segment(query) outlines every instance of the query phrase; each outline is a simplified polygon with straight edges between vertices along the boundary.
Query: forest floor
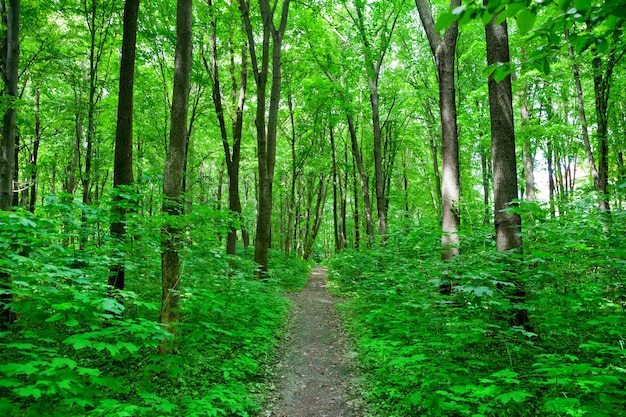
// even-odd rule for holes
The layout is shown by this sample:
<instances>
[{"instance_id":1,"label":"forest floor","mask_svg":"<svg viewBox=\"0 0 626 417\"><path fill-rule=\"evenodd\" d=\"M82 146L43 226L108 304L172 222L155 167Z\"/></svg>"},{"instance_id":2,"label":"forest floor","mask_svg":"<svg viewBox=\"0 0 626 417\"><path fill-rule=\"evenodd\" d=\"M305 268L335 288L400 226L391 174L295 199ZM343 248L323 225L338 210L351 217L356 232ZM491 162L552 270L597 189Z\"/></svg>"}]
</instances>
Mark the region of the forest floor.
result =
<instances>
[{"instance_id":1,"label":"forest floor","mask_svg":"<svg viewBox=\"0 0 626 417\"><path fill-rule=\"evenodd\" d=\"M263 417L364 417L364 401L359 398L356 369L354 364L355 354L351 351L349 342L336 308L338 299L329 294L326 284L328 277L325 267L318 266L313 269L307 285L300 293L289 294L293 307L292 313L278 361L274 369L273 390L270 394L269 404L266 411L260 414Z\"/></svg>"}]
</instances>

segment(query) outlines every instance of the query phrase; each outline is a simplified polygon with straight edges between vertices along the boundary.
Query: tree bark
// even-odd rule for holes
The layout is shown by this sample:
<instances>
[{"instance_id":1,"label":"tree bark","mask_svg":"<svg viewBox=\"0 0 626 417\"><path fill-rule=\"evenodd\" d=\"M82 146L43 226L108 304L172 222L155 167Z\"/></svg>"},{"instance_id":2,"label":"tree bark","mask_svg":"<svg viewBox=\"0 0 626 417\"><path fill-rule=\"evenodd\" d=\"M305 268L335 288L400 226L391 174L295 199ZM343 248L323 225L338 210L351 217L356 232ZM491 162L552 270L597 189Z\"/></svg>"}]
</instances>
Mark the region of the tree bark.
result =
<instances>
[{"instance_id":1,"label":"tree bark","mask_svg":"<svg viewBox=\"0 0 626 417\"><path fill-rule=\"evenodd\" d=\"M5 38L2 45L2 52L0 56L4 86L3 96L5 107L3 118L2 134L0 150L0 211L12 211L13 183L13 178L15 166L16 122L16 105L19 61L20 47L19 33L20 29L20 0L9 0L8 4L3 0L0 3L0 11L3 22L6 27ZM11 276L8 272L0 270L0 288L4 290L0 295L0 330L6 330L14 319L14 315L11 309L11 304L13 297L11 290L12 285Z\"/></svg>"},{"instance_id":2,"label":"tree bark","mask_svg":"<svg viewBox=\"0 0 626 417\"><path fill-rule=\"evenodd\" d=\"M126 0L124 9L122 49L120 68L119 91L115 146L113 184L114 190L112 211L114 220L111 224L110 229L112 237L120 244L124 241L126 234L126 214L130 201L120 195L120 187L129 186L134 182L133 173L133 101L137 25L139 4L141 0ZM111 269L107 284L118 290L123 290L125 286L125 266L123 262L115 262Z\"/></svg>"},{"instance_id":3,"label":"tree bark","mask_svg":"<svg viewBox=\"0 0 626 417\"><path fill-rule=\"evenodd\" d=\"M228 189L229 199L229 211L240 218L242 210L239 188L239 179L243 118L247 81L247 62L246 45L242 46L241 53L241 63L240 82L238 83L235 76L235 61L232 35L229 40L230 52L230 69L232 89L231 97L235 108L235 116L231 124L232 150L229 141L224 106L222 102L222 94L219 73L217 42L217 19L215 15L211 17L211 61L209 66L205 59L205 65L213 80L213 92L212 96L219 125L225 156L229 181ZM234 224L227 235L227 254L236 255L237 228ZM212 0L208 0L209 9L214 8Z\"/></svg>"},{"instance_id":4,"label":"tree bark","mask_svg":"<svg viewBox=\"0 0 626 417\"><path fill-rule=\"evenodd\" d=\"M369 240L367 243L368 245L372 243L374 235L373 220L367 174L365 170L361 151L359 147L357 135L352 115L346 111L346 116L348 124L352 152L359 172L361 189L363 197L366 226L366 233Z\"/></svg>"},{"instance_id":5,"label":"tree bark","mask_svg":"<svg viewBox=\"0 0 626 417\"><path fill-rule=\"evenodd\" d=\"M515 146L515 136L513 120L511 79L510 74L498 83L491 74L488 81L492 145L492 153L494 184L494 210L497 247L499 251L506 251L521 248L522 241L518 233L521 227L521 219L519 215L508 211L512 201L518 198L518 191ZM487 46L487 65L510 62L507 26L506 22L496 26L493 21L485 26Z\"/></svg>"},{"instance_id":6,"label":"tree bark","mask_svg":"<svg viewBox=\"0 0 626 417\"><path fill-rule=\"evenodd\" d=\"M442 250L442 259L450 259L460 254L460 239L458 234L460 223L460 178L458 136L455 85L455 62L456 44L458 36L458 25L456 21L446 29L442 39L436 31L434 20L427 0L416 0L416 5L431 48L437 69L439 85L439 96L442 136ZM460 0L450 0L450 9L460 6Z\"/></svg>"},{"instance_id":7,"label":"tree bark","mask_svg":"<svg viewBox=\"0 0 626 417\"><path fill-rule=\"evenodd\" d=\"M383 61L390 44L390 40L399 16L397 12L389 13L383 21L377 24L377 30L371 31L366 28L363 12L365 3L357 1L356 6L357 18L353 20L358 29L364 49L365 63L367 70L367 77L370 94L370 102L372 113L372 122L374 165L375 186L378 218L378 234L383 240L386 234L387 226L387 202L385 190L385 183L382 135L380 119L379 90L378 85ZM375 51L373 46L374 40L370 37L372 33L380 34L380 51Z\"/></svg>"},{"instance_id":8,"label":"tree bark","mask_svg":"<svg viewBox=\"0 0 626 417\"><path fill-rule=\"evenodd\" d=\"M39 109L40 103L40 92L39 88L35 88L35 103L34 107L35 125L35 134L32 153L31 153L29 162L31 167L31 171L29 201L28 208L31 213L34 213L37 197L37 170L39 147L40 147L42 131L41 126L41 121Z\"/></svg>"},{"instance_id":9,"label":"tree bark","mask_svg":"<svg viewBox=\"0 0 626 417\"><path fill-rule=\"evenodd\" d=\"M281 13L278 29L274 23L274 14L276 10L276 5L271 6L268 0L259 0L259 6L263 23L262 40L261 63L258 62L256 47L257 38L250 19L249 10L249 0L239 0L240 8L243 14L250 52L251 63L257 88L257 106L255 123L257 136L257 154L259 181L258 206L254 259L260 268L257 275L260 279L267 275L269 250L271 243L271 233L273 182L276 154L276 143L282 72L281 73L282 44L287 22L290 0L282 0ZM267 84L271 73L269 108L267 106Z\"/></svg>"},{"instance_id":10,"label":"tree bark","mask_svg":"<svg viewBox=\"0 0 626 417\"><path fill-rule=\"evenodd\" d=\"M333 186L333 227L334 233L335 253L339 252L343 249L341 245L342 241L340 234L340 228L339 219L340 215L339 210L339 180L337 170L337 164L335 144L334 134L332 125L329 127L331 152L331 166Z\"/></svg>"},{"instance_id":11,"label":"tree bark","mask_svg":"<svg viewBox=\"0 0 626 417\"><path fill-rule=\"evenodd\" d=\"M170 138L164 172L163 184L164 198L162 209L166 217L162 232L162 293L160 317L159 321L175 336L175 323L180 321L180 313L179 309L180 299L178 292L180 277L180 266L179 247L180 243L179 230L168 221L167 216L176 216L182 213L181 184L185 154L187 131L187 117L190 79L192 59L192 0L178 0L177 7L175 65L170 128ZM161 344L159 349L162 354L175 350L171 342L167 341Z\"/></svg>"}]
</instances>

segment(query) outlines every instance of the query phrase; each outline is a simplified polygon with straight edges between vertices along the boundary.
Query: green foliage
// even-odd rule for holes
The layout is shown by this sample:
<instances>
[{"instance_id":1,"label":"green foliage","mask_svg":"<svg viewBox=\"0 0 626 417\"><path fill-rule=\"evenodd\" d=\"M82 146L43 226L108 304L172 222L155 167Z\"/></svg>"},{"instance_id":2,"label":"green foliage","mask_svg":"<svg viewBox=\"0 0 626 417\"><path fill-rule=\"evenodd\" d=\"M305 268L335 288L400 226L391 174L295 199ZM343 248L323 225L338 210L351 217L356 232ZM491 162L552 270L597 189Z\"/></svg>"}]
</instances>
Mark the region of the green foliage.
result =
<instances>
[{"instance_id":1,"label":"green foliage","mask_svg":"<svg viewBox=\"0 0 626 417\"><path fill-rule=\"evenodd\" d=\"M36 215L26 212L0 212L0 270L12 277L11 291L14 297L11 307L18 318L8 331L0 334L0 414L8 416L188 416L249 415L257 410L262 399L262 379L284 324L289 305L283 294L284 288L292 290L304 282L311 266L295 259L273 258L271 274L276 278L263 282L253 279L254 265L250 259L223 256L220 239L230 227L231 220L221 212L199 207L192 213L175 220L185 236L180 249L184 262L180 291L182 296L183 322L177 326L178 355L156 355L158 343L172 336L158 325L160 302L160 215L148 218L133 212L128 214L128 231L125 243L112 241L108 235L108 213L65 198L51 200ZM109 268L120 261L126 265L127 290L113 293L106 285ZM78 220L84 212L88 220L82 227ZM138 199L129 188L127 201Z\"/></svg>"},{"instance_id":2,"label":"green foliage","mask_svg":"<svg viewBox=\"0 0 626 417\"><path fill-rule=\"evenodd\" d=\"M542 207L523 204L525 254L521 256L497 253L483 243L484 235L476 236L459 257L447 262L441 262L436 254L439 242L423 227L406 228L405 236L391 233L386 247L359 253L347 251L333 257L330 262L332 280L336 291L351 298L342 305L366 376L366 395L376 414L383 416L524 416L549 415L602 416L619 415L625 406L624 329L626 325L625 293L626 263L626 236L620 213L613 213L615 221L606 220L597 213L589 200L570 205L567 215L550 220ZM510 326L508 321L521 308L528 310L531 321L526 327ZM521 286L527 291L527 298L522 302L514 297ZM445 288L451 288L451 295L441 294Z\"/></svg>"}]
</instances>

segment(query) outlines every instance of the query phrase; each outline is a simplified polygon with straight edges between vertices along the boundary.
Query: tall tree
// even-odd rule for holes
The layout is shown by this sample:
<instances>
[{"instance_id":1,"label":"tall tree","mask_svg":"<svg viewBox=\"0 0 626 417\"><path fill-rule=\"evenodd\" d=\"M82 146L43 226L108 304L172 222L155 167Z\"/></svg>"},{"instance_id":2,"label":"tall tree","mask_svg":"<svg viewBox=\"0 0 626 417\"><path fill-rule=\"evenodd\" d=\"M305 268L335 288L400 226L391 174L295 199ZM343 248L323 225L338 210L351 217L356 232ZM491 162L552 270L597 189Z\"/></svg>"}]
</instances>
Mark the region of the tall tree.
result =
<instances>
[{"instance_id":1,"label":"tall tree","mask_svg":"<svg viewBox=\"0 0 626 417\"><path fill-rule=\"evenodd\" d=\"M178 291L180 279L180 261L179 248L180 242L179 231L175 223L166 217L180 215L182 211L181 185L185 155L187 134L187 118L192 60L192 0L177 0L175 65L170 124L170 135L167 156L164 170L163 185L164 197L162 211L166 215L165 224L162 230L162 289L161 308L159 321L166 326L171 333L175 334L174 324L180 320L180 314L179 310L180 298ZM160 347L160 352L164 353L173 349L169 343L163 343Z\"/></svg>"},{"instance_id":2,"label":"tall tree","mask_svg":"<svg viewBox=\"0 0 626 417\"><path fill-rule=\"evenodd\" d=\"M121 197L120 186L130 186L133 182L133 102L136 43L138 12L140 0L126 0L124 9L122 51L121 56L117 118L114 163L113 186L117 191L113 197L113 221L110 226L111 234L117 241L123 241L126 234L125 220L128 202ZM125 268L123 262L118 262L112 268L109 275L108 284L119 290L124 289L125 282Z\"/></svg>"},{"instance_id":3,"label":"tall tree","mask_svg":"<svg viewBox=\"0 0 626 417\"><path fill-rule=\"evenodd\" d=\"M279 10L280 16L278 27L274 24L274 15L277 10L278 2L271 6L269 0L259 0L259 6L262 22L262 39L260 60L257 54L257 48L258 38L252 24L250 13L250 0L239 0L240 7L243 14L250 52L250 58L256 86L257 107L255 120L257 139L258 182L258 209L256 231L254 260L261 268L259 275L264 276L268 268L268 253L271 241L272 200L273 192L273 181L276 157L276 144L281 85L281 71L282 45L287 23L290 0L283 0ZM271 74L269 108L267 104L267 85Z\"/></svg>"},{"instance_id":4,"label":"tall tree","mask_svg":"<svg viewBox=\"0 0 626 417\"><path fill-rule=\"evenodd\" d=\"M247 85L247 44L243 43L240 50L241 67L238 81L236 74L235 40L231 29L229 41L231 88L231 106L235 108L235 113L231 123L232 149L230 144L226 121L226 110L222 100L223 95L221 86L218 59L217 16L212 0L207 0L212 15L210 19L210 58L208 63L203 52L204 66L211 75L213 82L213 91L212 96L219 124L229 180L229 210L236 215L241 215L242 209L239 188L239 178L241 154L241 141L242 137L244 108ZM233 224L227 236L227 253L232 255L236 254L237 229ZM246 233L244 228L242 226L242 233Z\"/></svg>"},{"instance_id":5,"label":"tall tree","mask_svg":"<svg viewBox=\"0 0 626 417\"><path fill-rule=\"evenodd\" d=\"M369 90L372 121L375 184L378 220L378 234L382 237L386 236L387 224L387 198L386 181L384 172L382 128L381 130L379 85L380 77L384 60L391 42L392 35L401 12L402 2L391 3L391 11L383 11L378 14L378 20L370 26L366 20L365 11L375 6L375 3L369 4L362 0L355 0L356 17L348 10L352 20L357 28L362 44Z\"/></svg>"},{"instance_id":6,"label":"tall tree","mask_svg":"<svg viewBox=\"0 0 626 417\"><path fill-rule=\"evenodd\" d=\"M522 251L522 240L519 234L521 227L521 219L520 215L509 210L514 200L518 198L518 190L514 124L513 113L511 75L507 75L501 80L497 80L493 72L488 78L489 103L492 146L492 155L494 190L494 221L496 233L496 246L498 251L508 251L515 250ZM506 20L499 24L495 24L496 15L485 27L487 54L487 64L491 66L502 64L506 65L510 63L508 32ZM515 309L508 322L513 325L524 325L529 321L527 309ZM523 302L526 296L525 289L518 283L514 283L515 287L511 292L510 297L512 302Z\"/></svg>"},{"instance_id":7,"label":"tall tree","mask_svg":"<svg viewBox=\"0 0 626 417\"><path fill-rule=\"evenodd\" d=\"M492 72L488 80L490 120L491 126L493 174L494 186L494 220L496 232L496 242L498 251L504 251L521 248L522 240L518 233L521 226L521 216L508 210L512 201L518 198L517 169L515 147L515 136L513 116L511 76L508 75L498 82ZM497 26L493 20L485 26L487 50L487 65L506 64L510 62L509 46L507 25L506 20Z\"/></svg>"},{"instance_id":8,"label":"tall tree","mask_svg":"<svg viewBox=\"0 0 626 417\"><path fill-rule=\"evenodd\" d=\"M4 86L3 96L4 108L0 154L0 210L9 212L12 208L13 186L13 179L15 166L16 126L16 106L20 45L19 35L20 27L20 0L9 0L8 4L4 0L0 0L0 13L6 29L5 36L0 55L0 62ZM8 272L0 270L0 329L5 330L11 322L13 317L10 305L12 300L11 285L11 277Z\"/></svg>"},{"instance_id":9,"label":"tall tree","mask_svg":"<svg viewBox=\"0 0 626 417\"><path fill-rule=\"evenodd\" d=\"M431 48L437 69L439 85L439 96L442 142L442 188L441 192L442 216L442 259L450 259L459 254L460 248L459 230L460 220L460 179L457 116L455 86L455 62L456 44L458 36L458 23L456 20L446 29L443 38L437 33L432 13L427 0L416 0L416 5ZM456 8L461 4L460 0L450 0L450 8Z\"/></svg>"}]
</instances>

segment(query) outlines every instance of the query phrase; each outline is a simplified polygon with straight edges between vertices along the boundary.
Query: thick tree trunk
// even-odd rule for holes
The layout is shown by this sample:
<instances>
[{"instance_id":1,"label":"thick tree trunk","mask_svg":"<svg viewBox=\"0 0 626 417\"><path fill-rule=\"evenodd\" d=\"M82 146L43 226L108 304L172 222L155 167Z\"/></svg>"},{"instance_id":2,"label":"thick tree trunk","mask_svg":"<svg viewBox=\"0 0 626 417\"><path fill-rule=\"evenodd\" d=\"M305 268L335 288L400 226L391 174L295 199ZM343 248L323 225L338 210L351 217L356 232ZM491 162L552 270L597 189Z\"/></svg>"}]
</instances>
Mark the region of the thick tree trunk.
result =
<instances>
[{"instance_id":1,"label":"thick tree trunk","mask_svg":"<svg viewBox=\"0 0 626 417\"><path fill-rule=\"evenodd\" d=\"M186 146L188 101L192 58L192 0L177 0L175 67L170 128L170 138L164 172L163 187L165 196L162 209L166 216L176 216L182 212L181 185ZM174 324L181 320L179 311L180 297L178 290L180 281L179 230L167 221L162 230L162 291L160 321L172 334L176 334ZM163 342L159 349L161 353L165 353L176 350L170 342Z\"/></svg>"},{"instance_id":2,"label":"thick tree trunk","mask_svg":"<svg viewBox=\"0 0 626 417\"><path fill-rule=\"evenodd\" d=\"M496 245L498 251L522 251L522 240L519 234L521 230L521 215L509 211L513 200L518 199L518 190L512 96L511 76L507 75L502 81L497 82L492 73L488 80L489 100L492 144L492 156L494 183L494 220L496 232ZM508 33L506 21L498 25L494 24L495 18L485 26L487 53L487 64L510 63ZM511 325L526 325L529 319L527 310L519 308L510 316L509 321ZM523 302L526 296L525 290L520 283L514 282L515 287L508 296L513 303Z\"/></svg>"},{"instance_id":3,"label":"thick tree trunk","mask_svg":"<svg viewBox=\"0 0 626 417\"><path fill-rule=\"evenodd\" d=\"M491 74L488 81L492 145L492 153L494 184L494 209L497 247L499 251L504 251L521 248L521 238L518 234L521 226L521 220L520 215L507 211L512 201L518 198L517 173L515 147L515 137L513 119L511 77L507 76L504 80L497 82ZM506 21L496 26L493 21L485 26L487 45L487 65L510 62L508 37Z\"/></svg>"},{"instance_id":4,"label":"thick tree trunk","mask_svg":"<svg viewBox=\"0 0 626 417\"><path fill-rule=\"evenodd\" d=\"M16 122L16 106L19 58L20 48L19 34L20 26L20 0L9 0L8 3L2 0L0 4L0 11L3 22L6 27L5 38L2 44L2 49L0 58L4 88L3 96L5 107L3 118L2 134L0 150L0 210L9 212L12 208L13 186L13 179L15 166ZM11 304L13 297L11 291L11 275L7 272L0 269L0 289L5 290L0 293L0 330L6 330L14 318L11 309Z\"/></svg>"},{"instance_id":5,"label":"thick tree trunk","mask_svg":"<svg viewBox=\"0 0 626 417\"><path fill-rule=\"evenodd\" d=\"M491 168L489 164L487 152L485 149L481 149L481 163L482 175L483 195L483 199L485 207L485 213L483 223L485 225L489 224L491 220L490 197L490 174Z\"/></svg>"},{"instance_id":6,"label":"thick tree trunk","mask_svg":"<svg viewBox=\"0 0 626 417\"><path fill-rule=\"evenodd\" d=\"M136 49L136 42L138 11L140 0L126 0L124 9L122 51L120 66L119 91L114 160L113 186L119 193L114 193L112 210L114 220L111 224L110 229L112 237L122 244L126 235L126 218L127 208L130 202L120 196L119 191L121 186L130 186L133 182L133 145L132 141L133 129L133 106L134 76ZM125 267L123 262L117 261L112 267L108 279L108 284L116 289L123 290L125 285Z\"/></svg>"},{"instance_id":7,"label":"thick tree trunk","mask_svg":"<svg viewBox=\"0 0 626 417\"><path fill-rule=\"evenodd\" d=\"M458 25L456 21L447 28L442 39L435 30L435 25L430 6L426 0L416 0L416 5L430 45L437 68L439 85L439 96L442 136L442 259L450 259L460 254L460 239L458 234L460 223L460 176L455 84L455 62L456 44L458 36ZM460 6L460 0L451 0L450 7L454 8Z\"/></svg>"}]
</instances>

